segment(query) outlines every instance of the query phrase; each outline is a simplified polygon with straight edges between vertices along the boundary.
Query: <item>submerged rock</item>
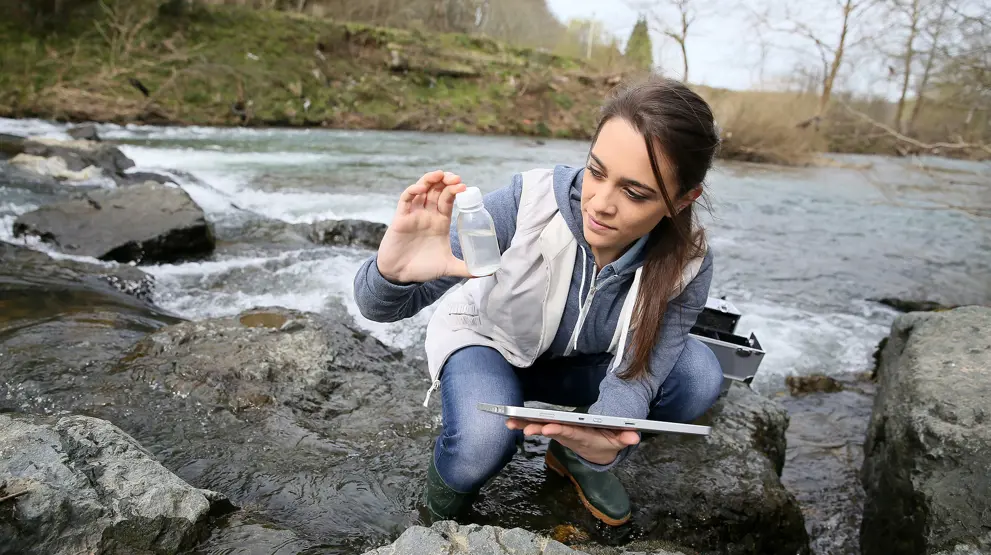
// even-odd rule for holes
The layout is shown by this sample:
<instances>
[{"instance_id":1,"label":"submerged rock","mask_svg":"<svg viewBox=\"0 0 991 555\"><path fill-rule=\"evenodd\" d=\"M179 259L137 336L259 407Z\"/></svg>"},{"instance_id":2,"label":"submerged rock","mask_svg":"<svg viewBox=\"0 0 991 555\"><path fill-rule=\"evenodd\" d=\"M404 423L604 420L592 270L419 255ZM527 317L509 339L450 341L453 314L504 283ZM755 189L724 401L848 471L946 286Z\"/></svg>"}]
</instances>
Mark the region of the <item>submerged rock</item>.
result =
<instances>
[{"instance_id":1,"label":"submerged rock","mask_svg":"<svg viewBox=\"0 0 991 555\"><path fill-rule=\"evenodd\" d=\"M836 379L832 377L819 374L804 376L787 376L785 382L791 395L799 395L811 393L833 393L841 391L845 388L842 383Z\"/></svg>"},{"instance_id":2,"label":"submerged rock","mask_svg":"<svg viewBox=\"0 0 991 555\"><path fill-rule=\"evenodd\" d=\"M0 278L12 279L17 278L30 280L36 283L40 280L45 282L62 281L67 284L75 282L87 285L94 289L100 289L106 284L117 290L144 301L151 302L154 285L154 278L142 271L129 265L112 264L104 265L69 259L55 259L45 253L23 246L0 241Z\"/></svg>"},{"instance_id":3,"label":"submerged rock","mask_svg":"<svg viewBox=\"0 0 991 555\"><path fill-rule=\"evenodd\" d=\"M143 185L113 190L100 190L87 192L80 198L58 202L21 215L15 220L13 228L15 236L32 235L56 246L65 253L121 262L173 262L209 254L214 248L214 236L202 210L182 189L154 183L147 183Z\"/></svg>"},{"instance_id":4,"label":"submerged rock","mask_svg":"<svg viewBox=\"0 0 991 555\"><path fill-rule=\"evenodd\" d=\"M360 220L334 220L318 222L312 225L309 234L310 240L319 244L339 246L358 246L373 249L377 249L384 235L387 228L385 224Z\"/></svg>"},{"instance_id":5,"label":"submerged rock","mask_svg":"<svg viewBox=\"0 0 991 555\"><path fill-rule=\"evenodd\" d=\"M948 305L935 301L928 300L906 299L891 297L885 297L875 300L879 303L892 308L901 312L925 312L950 310L957 307L953 305Z\"/></svg>"},{"instance_id":6,"label":"submerged rock","mask_svg":"<svg viewBox=\"0 0 991 555\"><path fill-rule=\"evenodd\" d=\"M24 150L24 144L25 138L20 136L4 133L0 133L0 157L12 157L22 153Z\"/></svg>"},{"instance_id":7,"label":"submerged rock","mask_svg":"<svg viewBox=\"0 0 991 555\"><path fill-rule=\"evenodd\" d=\"M867 497L861 533L863 555L991 552L991 409L987 408L991 390L991 308L967 307L939 313L912 313L896 318L881 360L878 390L866 443L862 479Z\"/></svg>"},{"instance_id":8,"label":"submerged rock","mask_svg":"<svg viewBox=\"0 0 991 555\"><path fill-rule=\"evenodd\" d=\"M92 123L87 123L73 127L67 131L67 134L74 139L78 140L95 141L99 141L101 140L98 133L96 125Z\"/></svg>"},{"instance_id":9,"label":"submerged rock","mask_svg":"<svg viewBox=\"0 0 991 555\"><path fill-rule=\"evenodd\" d=\"M0 497L20 494L0 508L0 537L4 539L3 551L22 554L67 555L81 553L173 554L195 543L204 533L211 514L220 514L234 508L220 495L211 491L193 488L163 467L132 438L108 422L83 416L72 416L55 419L0 415L0 481L4 485Z\"/></svg>"}]
</instances>

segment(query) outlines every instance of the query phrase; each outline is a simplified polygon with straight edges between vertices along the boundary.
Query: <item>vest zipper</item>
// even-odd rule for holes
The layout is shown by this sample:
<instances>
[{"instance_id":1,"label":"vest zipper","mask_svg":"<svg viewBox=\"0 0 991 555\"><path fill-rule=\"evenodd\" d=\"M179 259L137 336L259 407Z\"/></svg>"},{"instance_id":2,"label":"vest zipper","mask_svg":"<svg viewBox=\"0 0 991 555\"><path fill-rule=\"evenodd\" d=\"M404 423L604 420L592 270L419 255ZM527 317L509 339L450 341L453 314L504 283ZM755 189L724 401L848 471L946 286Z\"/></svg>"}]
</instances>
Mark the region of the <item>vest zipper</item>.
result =
<instances>
[{"instance_id":1,"label":"vest zipper","mask_svg":"<svg viewBox=\"0 0 991 555\"><path fill-rule=\"evenodd\" d=\"M577 343L580 336L580 332L583 326L590 308L591 303L598 286L596 281L598 272L593 265L593 272L589 292L581 306L576 326L566 352L566 356L571 354L571 352L577 349Z\"/></svg>"},{"instance_id":2,"label":"vest zipper","mask_svg":"<svg viewBox=\"0 0 991 555\"><path fill-rule=\"evenodd\" d=\"M428 407L430 398L432 394L435 390L439 388L441 381L438 379L433 381L431 385L426 394L423 404L424 407Z\"/></svg>"}]
</instances>

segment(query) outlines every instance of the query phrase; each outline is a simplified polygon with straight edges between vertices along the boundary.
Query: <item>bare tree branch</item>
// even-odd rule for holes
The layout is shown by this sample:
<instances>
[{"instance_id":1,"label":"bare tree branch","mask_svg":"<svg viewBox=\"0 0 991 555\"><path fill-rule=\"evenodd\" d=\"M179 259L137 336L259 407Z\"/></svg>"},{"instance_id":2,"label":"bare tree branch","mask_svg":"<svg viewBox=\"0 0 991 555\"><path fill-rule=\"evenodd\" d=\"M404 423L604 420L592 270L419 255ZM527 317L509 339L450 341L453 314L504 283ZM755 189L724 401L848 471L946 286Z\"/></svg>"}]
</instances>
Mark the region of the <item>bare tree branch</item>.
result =
<instances>
[{"instance_id":1,"label":"bare tree branch","mask_svg":"<svg viewBox=\"0 0 991 555\"><path fill-rule=\"evenodd\" d=\"M991 146L983 143L968 143L961 141L954 143L941 142L933 143L926 143L907 136L901 133L889 126L877 121L866 114L855 109L845 102L839 102L846 110L858 118L885 132L889 136L899 141L913 146L922 150L931 152L941 150L981 150L991 155Z\"/></svg>"}]
</instances>

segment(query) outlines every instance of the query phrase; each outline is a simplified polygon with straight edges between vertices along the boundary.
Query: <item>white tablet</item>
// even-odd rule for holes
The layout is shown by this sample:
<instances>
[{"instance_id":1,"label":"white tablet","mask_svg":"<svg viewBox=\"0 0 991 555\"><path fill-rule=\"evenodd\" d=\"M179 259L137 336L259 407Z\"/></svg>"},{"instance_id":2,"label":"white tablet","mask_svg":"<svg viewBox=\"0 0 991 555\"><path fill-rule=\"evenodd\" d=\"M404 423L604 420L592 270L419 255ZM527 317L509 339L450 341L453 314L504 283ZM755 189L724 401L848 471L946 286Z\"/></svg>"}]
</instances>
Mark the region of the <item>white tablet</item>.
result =
<instances>
[{"instance_id":1,"label":"white tablet","mask_svg":"<svg viewBox=\"0 0 991 555\"><path fill-rule=\"evenodd\" d=\"M477 409L508 417L513 417L535 422L556 423L594 427L655 433L668 432L702 435L709 435L711 427L705 426L640 419L622 418L554 410L490 404L486 403L478 403Z\"/></svg>"}]
</instances>

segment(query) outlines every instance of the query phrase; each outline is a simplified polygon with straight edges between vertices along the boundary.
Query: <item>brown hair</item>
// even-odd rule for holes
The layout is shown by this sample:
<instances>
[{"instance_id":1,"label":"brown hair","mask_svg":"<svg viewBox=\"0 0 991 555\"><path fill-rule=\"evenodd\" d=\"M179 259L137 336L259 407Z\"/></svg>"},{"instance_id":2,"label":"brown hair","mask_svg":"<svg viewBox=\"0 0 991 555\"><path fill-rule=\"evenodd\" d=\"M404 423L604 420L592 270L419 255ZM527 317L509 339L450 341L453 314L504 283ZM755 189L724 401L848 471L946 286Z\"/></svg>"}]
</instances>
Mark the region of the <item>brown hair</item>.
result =
<instances>
[{"instance_id":1,"label":"brown hair","mask_svg":"<svg viewBox=\"0 0 991 555\"><path fill-rule=\"evenodd\" d=\"M655 76L623 89L606 103L592 141L593 146L602 127L611 118L623 118L642 134L646 144L653 173L658 184L664 184L660 171L659 156L661 152L674 167L678 189L678 198L672 199L664 186L660 187L663 198L671 216L663 218L652 231L648 240L646 257L631 325L630 363L620 376L626 379L638 379L648 374L651 353L662 325L669 298L680 281L683 267L691 260L704 254L704 231L694 224L693 203L675 215L675 202L696 187L702 185L719 145L719 136L710 107L700 96L679 81Z\"/></svg>"}]
</instances>

